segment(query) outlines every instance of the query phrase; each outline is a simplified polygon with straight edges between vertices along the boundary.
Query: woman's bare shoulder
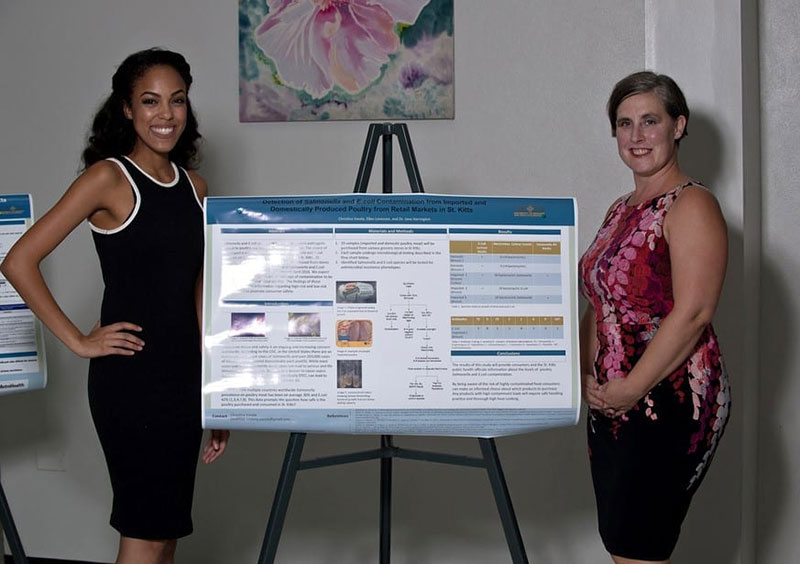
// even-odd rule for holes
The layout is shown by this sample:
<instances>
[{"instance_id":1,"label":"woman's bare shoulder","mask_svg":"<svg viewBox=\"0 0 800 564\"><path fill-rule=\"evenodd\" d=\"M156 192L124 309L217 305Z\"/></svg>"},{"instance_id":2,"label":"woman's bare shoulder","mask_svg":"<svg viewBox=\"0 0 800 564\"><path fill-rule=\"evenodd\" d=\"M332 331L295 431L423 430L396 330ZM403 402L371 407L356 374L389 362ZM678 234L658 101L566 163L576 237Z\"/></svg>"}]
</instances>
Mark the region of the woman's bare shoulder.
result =
<instances>
[{"instance_id":1,"label":"woman's bare shoulder","mask_svg":"<svg viewBox=\"0 0 800 564\"><path fill-rule=\"evenodd\" d=\"M670 209L670 214L677 211L677 214L692 213L715 213L721 215L720 206L717 199L710 189L705 186L697 184L690 184L683 189L677 197L673 205Z\"/></svg>"},{"instance_id":2,"label":"woman's bare shoulder","mask_svg":"<svg viewBox=\"0 0 800 564\"><path fill-rule=\"evenodd\" d=\"M187 173L190 179L196 190L197 195L201 202L208 194L208 187L205 179L194 170L187 170Z\"/></svg>"},{"instance_id":3,"label":"woman's bare shoulder","mask_svg":"<svg viewBox=\"0 0 800 564\"><path fill-rule=\"evenodd\" d=\"M669 238L669 232L677 229L695 233L706 233L710 231L726 231L726 224L718 200L708 188L696 184L692 184L683 189L677 197L666 216L664 222L665 235Z\"/></svg>"},{"instance_id":4,"label":"woman's bare shoulder","mask_svg":"<svg viewBox=\"0 0 800 564\"><path fill-rule=\"evenodd\" d=\"M76 189L82 192L95 192L102 193L126 187L128 183L124 174L118 165L108 160L102 160L93 164L84 171L74 182L70 189Z\"/></svg>"}]
</instances>

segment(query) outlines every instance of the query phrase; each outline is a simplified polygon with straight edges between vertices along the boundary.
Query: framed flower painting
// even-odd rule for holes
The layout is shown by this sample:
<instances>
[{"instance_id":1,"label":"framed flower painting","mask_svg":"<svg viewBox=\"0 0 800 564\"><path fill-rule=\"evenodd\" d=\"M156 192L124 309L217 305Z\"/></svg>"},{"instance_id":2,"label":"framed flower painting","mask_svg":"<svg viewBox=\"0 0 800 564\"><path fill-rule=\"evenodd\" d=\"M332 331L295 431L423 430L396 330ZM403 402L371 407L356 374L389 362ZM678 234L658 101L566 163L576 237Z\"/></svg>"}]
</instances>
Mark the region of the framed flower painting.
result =
<instances>
[{"instance_id":1,"label":"framed flower painting","mask_svg":"<svg viewBox=\"0 0 800 564\"><path fill-rule=\"evenodd\" d=\"M453 0L239 0L239 95L240 121L361 120L453 119L454 115L454 65Z\"/></svg>"}]
</instances>

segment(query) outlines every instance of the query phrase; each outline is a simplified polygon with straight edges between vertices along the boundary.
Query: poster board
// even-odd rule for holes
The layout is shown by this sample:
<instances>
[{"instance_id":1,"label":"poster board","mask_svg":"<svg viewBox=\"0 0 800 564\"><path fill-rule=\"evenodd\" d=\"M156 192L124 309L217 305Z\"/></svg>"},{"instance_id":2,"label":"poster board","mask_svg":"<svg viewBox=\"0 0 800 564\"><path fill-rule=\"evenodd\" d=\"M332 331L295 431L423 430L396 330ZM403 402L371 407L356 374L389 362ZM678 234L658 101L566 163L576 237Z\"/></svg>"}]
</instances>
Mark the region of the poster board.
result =
<instances>
[{"instance_id":1,"label":"poster board","mask_svg":"<svg viewBox=\"0 0 800 564\"><path fill-rule=\"evenodd\" d=\"M41 324L8 281L0 274L0 395L10 393L41 389L46 386L47 376L43 332ZM13 245L33 223L32 197L28 194L0 195L0 262L4 259L8 251Z\"/></svg>"},{"instance_id":2,"label":"poster board","mask_svg":"<svg viewBox=\"0 0 800 564\"><path fill-rule=\"evenodd\" d=\"M427 194L350 194L333 196L208 198L205 204L206 237L203 324L202 414L204 427L282 431L491 437L573 424L579 417L580 393L577 302L576 204L573 198L464 197Z\"/></svg>"}]
</instances>

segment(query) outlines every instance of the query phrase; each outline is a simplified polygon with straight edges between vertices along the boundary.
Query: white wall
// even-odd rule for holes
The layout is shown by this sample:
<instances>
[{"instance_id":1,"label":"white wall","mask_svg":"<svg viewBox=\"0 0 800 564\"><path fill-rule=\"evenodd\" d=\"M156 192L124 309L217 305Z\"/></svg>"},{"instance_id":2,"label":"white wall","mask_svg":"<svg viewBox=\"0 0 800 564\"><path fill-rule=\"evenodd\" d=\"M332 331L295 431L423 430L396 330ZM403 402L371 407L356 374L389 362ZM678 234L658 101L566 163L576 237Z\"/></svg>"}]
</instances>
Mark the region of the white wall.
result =
<instances>
[{"instance_id":1,"label":"white wall","mask_svg":"<svg viewBox=\"0 0 800 564\"><path fill-rule=\"evenodd\" d=\"M234 3L181 0L104 1L8 0L0 4L0 149L1 191L32 192L39 213L51 206L74 176L87 125L101 97L108 92L113 68L130 52L157 44L184 52L192 64L196 81L191 95L206 139L204 173L215 195L350 192L366 131L366 122L239 124L237 101L237 21ZM584 2L505 0L498 2L456 1L456 120L409 123L426 191L473 194L576 195L580 204L580 247L586 247L610 201L630 186L630 175L619 161L604 113L605 100L616 79L645 65L645 56L669 52L645 50L645 4L639 0ZM51 338L47 342L52 381L46 391L1 398L0 406L0 459L3 481L27 550L33 556L112 561L117 536L106 524L111 497L102 457L89 416L85 390L87 365ZM579 427L497 440L529 556L537 563L575 564L605 560L596 527L583 428ZM393 558L396 563L503 562L508 555L487 482L478 470L397 461L395 475ZM195 534L180 545L179 561L201 564L256 561L287 437L281 434L235 433L230 451L219 464L199 470L195 510ZM299 476L279 552L279 561L374 562L377 558L377 462L304 473ZM676 554L680 562L737 562L741 494L739 420L734 422L691 512ZM58 299L80 327L89 328L98 315L101 284L88 229L81 227L45 262L44 269ZM721 110L707 99L720 85L695 80L703 69L683 75L679 66L658 70L673 71L699 109L690 140L728 136L732 109L727 100ZM695 159L734 217L734 230L742 215L736 174L727 167L737 147L687 144L683 154L700 153ZM306 443L309 456L377 446L374 437L313 436ZM448 439L398 439L402 446L476 453L475 441ZM649 29L648 46L667 45L656 30L673 28L680 14L666 13ZM731 355L742 348L734 330L723 330ZM721 315L736 320L736 303L728 300ZM731 285L741 286L741 271L733 271ZM394 186L402 191L405 181L398 173ZM726 51L711 53L728 63Z\"/></svg>"},{"instance_id":2,"label":"white wall","mask_svg":"<svg viewBox=\"0 0 800 564\"><path fill-rule=\"evenodd\" d=\"M798 249L798 219L800 213L800 166L797 155L800 138L800 7L795 0L760 0L761 73L763 215L762 298L759 447L758 563L779 564L797 561L800 554L800 481L800 412L797 408L797 400L800 396L800 381L797 376L800 365L799 335L800 301L797 284L800 279L800 253Z\"/></svg>"}]
</instances>

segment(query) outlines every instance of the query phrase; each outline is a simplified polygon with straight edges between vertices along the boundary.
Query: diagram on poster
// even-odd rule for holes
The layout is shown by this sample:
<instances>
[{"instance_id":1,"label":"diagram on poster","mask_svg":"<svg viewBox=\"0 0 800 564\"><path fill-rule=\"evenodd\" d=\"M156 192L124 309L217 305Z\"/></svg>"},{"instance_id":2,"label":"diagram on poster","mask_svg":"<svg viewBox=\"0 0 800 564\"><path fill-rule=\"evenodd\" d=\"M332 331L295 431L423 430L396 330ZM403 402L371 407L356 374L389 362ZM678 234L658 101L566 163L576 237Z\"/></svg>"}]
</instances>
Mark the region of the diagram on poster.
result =
<instances>
[{"instance_id":1,"label":"diagram on poster","mask_svg":"<svg viewBox=\"0 0 800 564\"><path fill-rule=\"evenodd\" d=\"M209 198L206 202L206 243L204 301L203 418L205 427L318 432L449 435L490 437L576 423L580 399L578 360L576 218L574 199L487 198L418 194L384 195L355 194L338 196L238 198Z\"/></svg>"},{"instance_id":2,"label":"diagram on poster","mask_svg":"<svg viewBox=\"0 0 800 564\"><path fill-rule=\"evenodd\" d=\"M0 394L12 393L44 388L46 384L46 365L44 351L44 342L41 324L7 280L0 273ZM0 195L0 262L4 259L8 251L33 222L31 197L27 193L26 194Z\"/></svg>"}]
</instances>

